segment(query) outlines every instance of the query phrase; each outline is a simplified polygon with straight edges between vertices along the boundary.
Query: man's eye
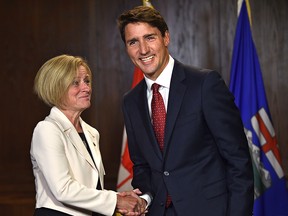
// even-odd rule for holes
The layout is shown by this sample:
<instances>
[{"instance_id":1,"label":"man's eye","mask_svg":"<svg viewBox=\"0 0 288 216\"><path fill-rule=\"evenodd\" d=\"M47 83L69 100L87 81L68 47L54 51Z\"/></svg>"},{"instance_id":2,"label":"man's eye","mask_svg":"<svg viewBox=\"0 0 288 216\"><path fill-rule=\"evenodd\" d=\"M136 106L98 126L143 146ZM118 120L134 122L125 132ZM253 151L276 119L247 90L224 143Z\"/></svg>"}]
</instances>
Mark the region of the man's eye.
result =
<instances>
[{"instance_id":1,"label":"man's eye","mask_svg":"<svg viewBox=\"0 0 288 216\"><path fill-rule=\"evenodd\" d=\"M127 44L130 46L134 46L136 43L136 41L131 41Z\"/></svg>"},{"instance_id":2,"label":"man's eye","mask_svg":"<svg viewBox=\"0 0 288 216\"><path fill-rule=\"evenodd\" d=\"M146 38L148 39L146 40L151 41L155 39L155 37L154 36L150 36Z\"/></svg>"}]
</instances>

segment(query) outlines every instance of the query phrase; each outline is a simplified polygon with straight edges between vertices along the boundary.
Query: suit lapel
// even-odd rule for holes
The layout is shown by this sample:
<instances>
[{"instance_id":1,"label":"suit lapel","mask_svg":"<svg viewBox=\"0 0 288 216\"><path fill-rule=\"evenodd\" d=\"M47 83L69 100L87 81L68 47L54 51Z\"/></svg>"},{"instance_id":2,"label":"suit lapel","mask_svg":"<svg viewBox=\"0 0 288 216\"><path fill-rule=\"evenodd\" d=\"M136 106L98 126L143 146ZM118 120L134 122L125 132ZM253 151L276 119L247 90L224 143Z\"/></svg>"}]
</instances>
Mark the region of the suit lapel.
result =
<instances>
[{"instance_id":1,"label":"suit lapel","mask_svg":"<svg viewBox=\"0 0 288 216\"><path fill-rule=\"evenodd\" d=\"M184 95L187 87L184 82L185 78L185 75L183 69L180 64L180 63L175 60L175 62L172 75L169 93L169 95L167 113L166 120L165 137L164 154L165 154L169 146L168 147L169 142L178 114L180 110Z\"/></svg>"},{"instance_id":2,"label":"suit lapel","mask_svg":"<svg viewBox=\"0 0 288 216\"><path fill-rule=\"evenodd\" d=\"M142 119L144 125L146 125L145 129L147 130L145 132L146 134L142 136L148 136L150 141L149 144L151 144L158 157L162 160L162 154L159 148L158 143L156 139L152 125L150 116L149 111L147 99L147 86L145 80L143 79L140 84L138 91L139 91L135 98L137 106L137 110L139 111L141 119Z\"/></svg>"},{"instance_id":3,"label":"suit lapel","mask_svg":"<svg viewBox=\"0 0 288 216\"><path fill-rule=\"evenodd\" d=\"M187 87L185 84L185 74L182 67L180 63L175 60L171 81L169 93L169 97L168 104L166 121L165 136L164 155L166 153L171 136L178 114L180 110L184 95ZM137 106L135 110L138 110L141 118L145 126L146 132L143 136L148 136L151 144L155 151L158 157L162 160L163 156L159 148L154 132L152 125L151 120L149 113L147 99L147 86L144 78L139 84L139 85L135 87L135 91L139 91L134 94L134 98L136 106Z\"/></svg>"}]
</instances>

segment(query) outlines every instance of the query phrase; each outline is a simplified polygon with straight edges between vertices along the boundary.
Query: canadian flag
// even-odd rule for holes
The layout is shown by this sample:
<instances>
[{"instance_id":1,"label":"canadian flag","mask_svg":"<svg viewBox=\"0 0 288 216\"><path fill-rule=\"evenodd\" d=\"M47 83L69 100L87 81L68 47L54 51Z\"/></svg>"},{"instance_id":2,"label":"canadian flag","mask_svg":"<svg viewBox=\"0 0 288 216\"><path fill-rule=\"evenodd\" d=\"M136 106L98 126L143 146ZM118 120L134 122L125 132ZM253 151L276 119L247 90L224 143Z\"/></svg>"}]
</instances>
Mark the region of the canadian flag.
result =
<instances>
[{"instance_id":1,"label":"canadian flag","mask_svg":"<svg viewBox=\"0 0 288 216\"><path fill-rule=\"evenodd\" d=\"M124 126L121 156L121 161L119 169L117 185L117 191L128 191L133 189L131 183L133 176L133 163L131 162L128 148L128 144L125 126ZM132 87L133 89L143 78L143 74L141 70L139 68L135 67L133 78Z\"/></svg>"}]
</instances>

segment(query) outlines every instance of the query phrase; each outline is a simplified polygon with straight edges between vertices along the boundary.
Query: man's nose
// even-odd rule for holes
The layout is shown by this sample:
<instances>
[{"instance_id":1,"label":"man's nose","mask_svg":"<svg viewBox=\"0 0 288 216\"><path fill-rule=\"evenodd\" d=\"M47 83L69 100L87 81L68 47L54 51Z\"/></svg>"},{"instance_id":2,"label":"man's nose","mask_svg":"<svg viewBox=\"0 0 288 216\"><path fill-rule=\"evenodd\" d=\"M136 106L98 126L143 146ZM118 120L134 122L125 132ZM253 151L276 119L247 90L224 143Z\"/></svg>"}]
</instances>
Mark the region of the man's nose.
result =
<instances>
[{"instance_id":1,"label":"man's nose","mask_svg":"<svg viewBox=\"0 0 288 216\"><path fill-rule=\"evenodd\" d=\"M144 41L140 43L139 46L139 50L142 55L145 54L147 54L149 52L149 48L148 44Z\"/></svg>"}]
</instances>

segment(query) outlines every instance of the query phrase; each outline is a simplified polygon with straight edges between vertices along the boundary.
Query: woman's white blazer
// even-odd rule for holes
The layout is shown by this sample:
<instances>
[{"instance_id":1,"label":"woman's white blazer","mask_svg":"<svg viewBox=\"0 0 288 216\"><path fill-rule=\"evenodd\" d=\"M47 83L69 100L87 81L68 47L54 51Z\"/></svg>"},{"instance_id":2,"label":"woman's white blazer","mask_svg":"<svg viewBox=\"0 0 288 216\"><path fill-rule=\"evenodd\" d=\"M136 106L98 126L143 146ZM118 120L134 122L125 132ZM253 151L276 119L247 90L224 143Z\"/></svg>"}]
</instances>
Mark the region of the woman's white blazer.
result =
<instances>
[{"instance_id":1,"label":"woman's white blazer","mask_svg":"<svg viewBox=\"0 0 288 216\"><path fill-rule=\"evenodd\" d=\"M89 215L93 212L97 212L106 215L113 215L116 206L117 198L115 191L105 190L96 190L98 179L104 189L104 177L105 173L99 148L99 134L97 130L86 123L80 118L81 125L94 159L94 163L79 135L75 128L65 115L57 108L53 107L47 117L42 121L38 123L34 130L32 139L30 152L33 168L33 172L35 177L36 195L36 208L44 207L53 209L77 216Z\"/></svg>"}]
</instances>

